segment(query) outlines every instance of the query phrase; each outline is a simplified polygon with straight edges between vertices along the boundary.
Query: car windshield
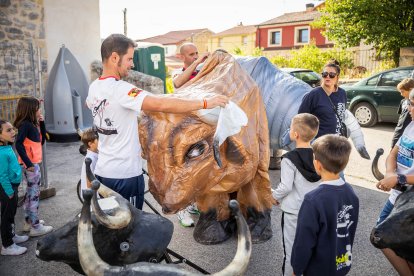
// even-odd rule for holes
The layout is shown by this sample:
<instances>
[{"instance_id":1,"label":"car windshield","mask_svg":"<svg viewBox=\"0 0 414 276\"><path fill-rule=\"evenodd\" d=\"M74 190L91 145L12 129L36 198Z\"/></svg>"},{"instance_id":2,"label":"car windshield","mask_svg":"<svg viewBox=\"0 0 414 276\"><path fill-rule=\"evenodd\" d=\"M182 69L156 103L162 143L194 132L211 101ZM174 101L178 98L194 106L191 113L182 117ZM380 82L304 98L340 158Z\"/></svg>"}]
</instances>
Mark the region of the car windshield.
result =
<instances>
[{"instance_id":1,"label":"car windshield","mask_svg":"<svg viewBox=\"0 0 414 276\"><path fill-rule=\"evenodd\" d=\"M319 80L319 76L314 72L312 71L302 71L300 72L292 72L292 75L299 79L300 79L304 81L317 81Z\"/></svg>"},{"instance_id":2,"label":"car windshield","mask_svg":"<svg viewBox=\"0 0 414 276\"><path fill-rule=\"evenodd\" d=\"M378 86L387 86L396 87L403 79L408 78L411 76L412 70L406 69L404 70L398 70L390 72L385 73L381 75L381 78L379 82L378 81Z\"/></svg>"}]
</instances>

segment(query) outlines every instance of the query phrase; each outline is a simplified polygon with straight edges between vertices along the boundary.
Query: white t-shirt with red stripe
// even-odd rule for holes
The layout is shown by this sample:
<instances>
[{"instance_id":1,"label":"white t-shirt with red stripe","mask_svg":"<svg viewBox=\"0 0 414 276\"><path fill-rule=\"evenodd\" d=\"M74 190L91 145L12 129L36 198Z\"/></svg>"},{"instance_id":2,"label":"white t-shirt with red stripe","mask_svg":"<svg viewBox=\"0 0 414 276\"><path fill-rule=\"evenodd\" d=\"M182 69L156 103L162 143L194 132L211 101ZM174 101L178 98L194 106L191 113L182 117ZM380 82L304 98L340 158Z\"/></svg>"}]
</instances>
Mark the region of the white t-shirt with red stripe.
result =
<instances>
[{"instance_id":1,"label":"white t-shirt with red stripe","mask_svg":"<svg viewBox=\"0 0 414 276\"><path fill-rule=\"evenodd\" d=\"M91 83L86 101L87 106L92 112L94 124L97 128L99 135L99 142L98 144L99 156L94 173L102 177L120 179L130 178L142 174L142 169L141 146L139 141L137 117L139 115L144 98L150 93L140 89L129 83L122 80L118 80L114 77L98 78Z\"/></svg>"}]
</instances>

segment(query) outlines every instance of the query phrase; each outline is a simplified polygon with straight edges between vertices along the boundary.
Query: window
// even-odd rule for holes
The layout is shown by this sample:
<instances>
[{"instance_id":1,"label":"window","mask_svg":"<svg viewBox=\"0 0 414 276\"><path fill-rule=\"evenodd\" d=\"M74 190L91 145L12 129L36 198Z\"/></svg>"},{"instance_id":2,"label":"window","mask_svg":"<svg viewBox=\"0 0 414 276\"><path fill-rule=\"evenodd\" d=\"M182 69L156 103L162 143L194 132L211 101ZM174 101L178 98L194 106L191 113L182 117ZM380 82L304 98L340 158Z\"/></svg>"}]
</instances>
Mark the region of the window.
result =
<instances>
[{"instance_id":1,"label":"window","mask_svg":"<svg viewBox=\"0 0 414 276\"><path fill-rule=\"evenodd\" d=\"M268 31L268 36L269 40L268 45L271 46L281 46L282 36L282 30L280 29L272 29Z\"/></svg>"},{"instance_id":2,"label":"window","mask_svg":"<svg viewBox=\"0 0 414 276\"><path fill-rule=\"evenodd\" d=\"M310 32L309 27L296 27L295 30L295 45L299 45L308 44L310 39L309 34Z\"/></svg>"},{"instance_id":3,"label":"window","mask_svg":"<svg viewBox=\"0 0 414 276\"><path fill-rule=\"evenodd\" d=\"M396 70L398 71L394 71L382 74L381 78L378 84L378 86L387 86L396 87L400 81L401 82L404 79L410 77L411 75L412 70Z\"/></svg>"},{"instance_id":4,"label":"window","mask_svg":"<svg viewBox=\"0 0 414 276\"><path fill-rule=\"evenodd\" d=\"M248 40L247 36L242 36L242 43L243 45L247 45Z\"/></svg>"},{"instance_id":5,"label":"window","mask_svg":"<svg viewBox=\"0 0 414 276\"><path fill-rule=\"evenodd\" d=\"M366 84L368 86L376 86L378 81L379 76L375 76L377 77L374 77L368 80Z\"/></svg>"},{"instance_id":6,"label":"window","mask_svg":"<svg viewBox=\"0 0 414 276\"><path fill-rule=\"evenodd\" d=\"M218 47L223 47L223 38L219 38L218 41Z\"/></svg>"}]
</instances>

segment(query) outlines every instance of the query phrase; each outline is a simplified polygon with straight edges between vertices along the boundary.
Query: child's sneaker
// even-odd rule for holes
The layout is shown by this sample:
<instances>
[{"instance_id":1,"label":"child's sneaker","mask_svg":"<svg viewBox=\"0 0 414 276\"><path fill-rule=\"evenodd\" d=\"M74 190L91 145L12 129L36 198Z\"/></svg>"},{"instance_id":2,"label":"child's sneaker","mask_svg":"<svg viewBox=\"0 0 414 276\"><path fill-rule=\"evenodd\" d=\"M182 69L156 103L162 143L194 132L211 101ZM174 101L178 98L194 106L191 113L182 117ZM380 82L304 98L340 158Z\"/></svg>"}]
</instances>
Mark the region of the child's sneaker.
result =
<instances>
[{"instance_id":1,"label":"child's sneaker","mask_svg":"<svg viewBox=\"0 0 414 276\"><path fill-rule=\"evenodd\" d=\"M19 255L23 254L28 250L26 249L28 248L19 246L14 243L15 244L10 245L9 247L5 248L2 245L1 251L1 255Z\"/></svg>"},{"instance_id":2,"label":"child's sneaker","mask_svg":"<svg viewBox=\"0 0 414 276\"><path fill-rule=\"evenodd\" d=\"M23 236L17 235L15 233L15 235L12 239L15 244L26 242L29 238L27 235L21 235Z\"/></svg>"},{"instance_id":3,"label":"child's sneaker","mask_svg":"<svg viewBox=\"0 0 414 276\"><path fill-rule=\"evenodd\" d=\"M188 209L186 209L179 211L177 214L177 216L181 225L185 227L190 227L194 226L194 222L190 215L190 213L186 210Z\"/></svg>"},{"instance_id":4,"label":"child's sneaker","mask_svg":"<svg viewBox=\"0 0 414 276\"><path fill-rule=\"evenodd\" d=\"M38 224L40 225L36 228L33 227L30 229L29 236L32 237L40 236L48 233L52 231L53 229L53 227L51 226L46 226L42 224Z\"/></svg>"},{"instance_id":5,"label":"child's sneaker","mask_svg":"<svg viewBox=\"0 0 414 276\"><path fill-rule=\"evenodd\" d=\"M190 205L186 208L189 213L197 215L200 215L200 213L198 209L197 208L196 204L195 203Z\"/></svg>"},{"instance_id":6,"label":"child's sneaker","mask_svg":"<svg viewBox=\"0 0 414 276\"><path fill-rule=\"evenodd\" d=\"M25 220L24 219L23 230L21 231L25 232L29 232L31 228L31 224L29 223ZM39 224L45 225L43 224L45 223L44 220L39 220Z\"/></svg>"}]
</instances>

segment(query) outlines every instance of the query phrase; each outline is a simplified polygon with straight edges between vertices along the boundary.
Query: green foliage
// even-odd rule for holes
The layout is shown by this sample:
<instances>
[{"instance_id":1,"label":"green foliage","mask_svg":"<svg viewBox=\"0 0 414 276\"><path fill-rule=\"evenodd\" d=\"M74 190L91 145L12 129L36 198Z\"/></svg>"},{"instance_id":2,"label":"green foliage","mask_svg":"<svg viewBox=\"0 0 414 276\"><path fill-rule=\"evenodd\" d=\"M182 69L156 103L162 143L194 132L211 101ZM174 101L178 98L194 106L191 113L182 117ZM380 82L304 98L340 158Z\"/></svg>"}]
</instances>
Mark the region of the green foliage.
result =
<instances>
[{"instance_id":1,"label":"green foliage","mask_svg":"<svg viewBox=\"0 0 414 276\"><path fill-rule=\"evenodd\" d=\"M316 47L314 43L312 43L297 50L292 50L289 54L290 58L279 56L274 57L270 58L271 62L280 67L284 67L301 68L310 69L316 72L321 72L325 64L331 59L336 59L340 63L342 70L346 72L348 69L353 67L352 57L351 53L341 49L337 49L321 50L320 48Z\"/></svg>"},{"instance_id":2,"label":"green foliage","mask_svg":"<svg viewBox=\"0 0 414 276\"><path fill-rule=\"evenodd\" d=\"M264 48L262 47L256 47L253 51L252 56L259 57L259 56L263 56L263 52Z\"/></svg>"},{"instance_id":3,"label":"green foliage","mask_svg":"<svg viewBox=\"0 0 414 276\"><path fill-rule=\"evenodd\" d=\"M404 47L413 46L414 42L414 1L409 0L326 0L325 4L325 8L321 10L323 14L319 20L315 21L312 25L313 27L323 29L325 35L342 47L358 46L362 40L366 44L372 44L381 53L388 53L397 63L399 56L399 48Z\"/></svg>"},{"instance_id":4,"label":"green foliage","mask_svg":"<svg viewBox=\"0 0 414 276\"><path fill-rule=\"evenodd\" d=\"M233 49L233 52L235 55L244 56L246 55L243 50L239 47L237 47Z\"/></svg>"},{"instance_id":5,"label":"green foliage","mask_svg":"<svg viewBox=\"0 0 414 276\"><path fill-rule=\"evenodd\" d=\"M249 55L244 50L239 47L237 47L233 49L233 54L241 56L245 56ZM264 48L262 48L256 47L251 54L251 56L255 56L257 57L259 56L263 56L263 52Z\"/></svg>"}]
</instances>

